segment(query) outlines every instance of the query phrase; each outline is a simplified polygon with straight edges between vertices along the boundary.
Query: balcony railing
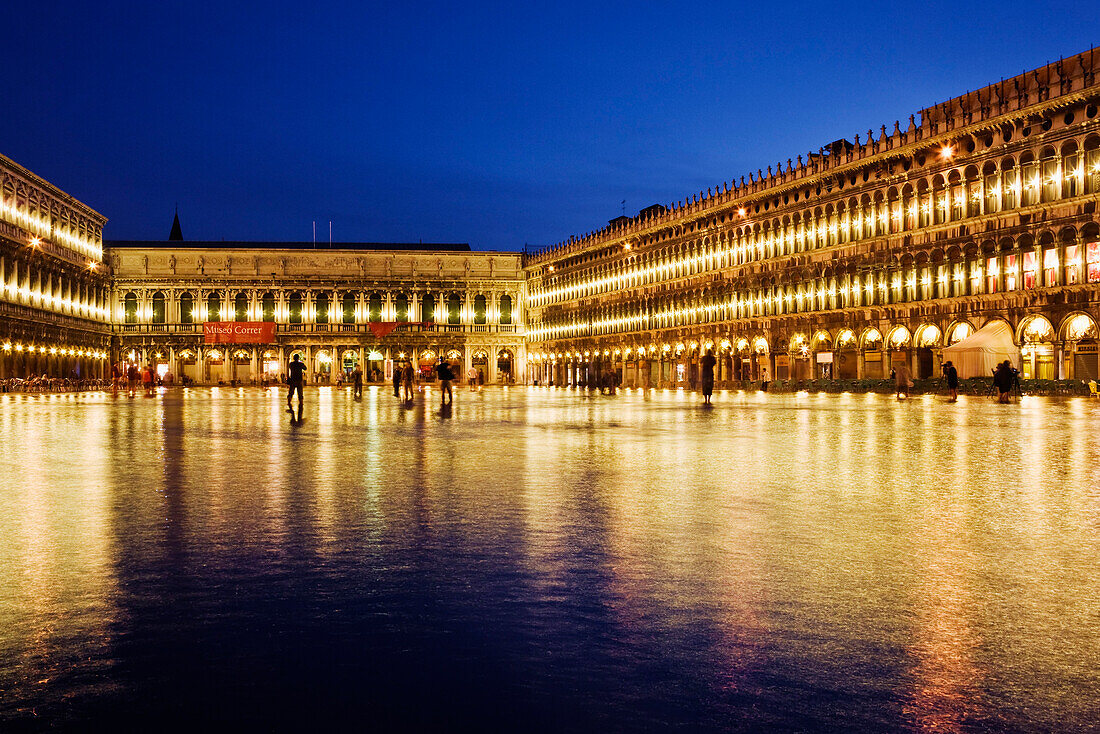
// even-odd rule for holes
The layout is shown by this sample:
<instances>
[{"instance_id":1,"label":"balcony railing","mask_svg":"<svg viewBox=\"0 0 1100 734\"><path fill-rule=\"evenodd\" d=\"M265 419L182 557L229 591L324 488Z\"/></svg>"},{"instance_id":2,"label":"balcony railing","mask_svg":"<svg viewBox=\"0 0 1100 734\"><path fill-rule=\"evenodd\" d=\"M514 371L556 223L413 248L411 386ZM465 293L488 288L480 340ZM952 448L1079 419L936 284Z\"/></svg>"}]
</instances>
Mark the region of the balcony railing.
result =
<instances>
[{"instance_id":1,"label":"balcony railing","mask_svg":"<svg viewBox=\"0 0 1100 734\"><path fill-rule=\"evenodd\" d=\"M419 322L401 322L390 334L426 333L508 333L523 334L522 326L514 324L450 324ZM296 334L315 333L371 334L370 324L366 323L349 324L343 323L327 324L277 323L276 333L292 333ZM201 323L185 324L140 324L125 323L113 325L114 333L125 334L201 334L203 330Z\"/></svg>"}]
</instances>

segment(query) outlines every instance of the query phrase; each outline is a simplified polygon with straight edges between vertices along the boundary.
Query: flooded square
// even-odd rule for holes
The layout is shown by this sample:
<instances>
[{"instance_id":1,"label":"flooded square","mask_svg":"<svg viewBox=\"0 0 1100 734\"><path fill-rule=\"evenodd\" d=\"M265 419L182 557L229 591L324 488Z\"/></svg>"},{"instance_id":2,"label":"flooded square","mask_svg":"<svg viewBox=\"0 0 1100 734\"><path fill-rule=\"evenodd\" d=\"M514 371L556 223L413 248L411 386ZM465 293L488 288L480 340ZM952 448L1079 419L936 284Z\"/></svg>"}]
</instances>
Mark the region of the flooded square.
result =
<instances>
[{"instance_id":1,"label":"flooded square","mask_svg":"<svg viewBox=\"0 0 1100 734\"><path fill-rule=\"evenodd\" d=\"M307 389L303 422L290 421L283 391L208 388L161 390L154 398L107 394L0 395L3 485L0 489L0 729L7 731L87 730L88 721L171 730L224 724L271 728L441 729L718 731L848 729L894 731L1087 730L1100 720L1100 412L1096 399L1026 398L1010 406L965 396L953 405L938 397L718 392L710 410L691 392L626 390L613 397L572 390L527 387L456 391L453 410L443 413L431 388L405 408L385 389L370 386L359 401L346 389Z\"/></svg>"}]
</instances>

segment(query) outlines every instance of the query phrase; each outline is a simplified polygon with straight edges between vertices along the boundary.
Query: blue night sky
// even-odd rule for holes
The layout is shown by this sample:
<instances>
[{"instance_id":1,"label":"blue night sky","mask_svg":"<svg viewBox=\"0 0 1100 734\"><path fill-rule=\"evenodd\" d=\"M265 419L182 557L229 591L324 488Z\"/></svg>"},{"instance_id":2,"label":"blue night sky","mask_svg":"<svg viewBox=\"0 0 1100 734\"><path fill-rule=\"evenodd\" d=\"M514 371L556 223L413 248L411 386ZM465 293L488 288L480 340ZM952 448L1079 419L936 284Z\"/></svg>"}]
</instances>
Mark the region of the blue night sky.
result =
<instances>
[{"instance_id":1,"label":"blue night sky","mask_svg":"<svg viewBox=\"0 0 1100 734\"><path fill-rule=\"evenodd\" d=\"M727 3L698 0L679 3L264 3L249 7L218 3L33 3L6 12L0 89L0 151L108 216L108 239L166 239L177 202L186 239L309 240L314 219L322 241L332 220L335 241L467 241L476 249L513 249L551 244L601 226L622 211L676 200L841 138L902 119L923 107L1097 44L1095 1L1054 3Z\"/></svg>"}]
</instances>

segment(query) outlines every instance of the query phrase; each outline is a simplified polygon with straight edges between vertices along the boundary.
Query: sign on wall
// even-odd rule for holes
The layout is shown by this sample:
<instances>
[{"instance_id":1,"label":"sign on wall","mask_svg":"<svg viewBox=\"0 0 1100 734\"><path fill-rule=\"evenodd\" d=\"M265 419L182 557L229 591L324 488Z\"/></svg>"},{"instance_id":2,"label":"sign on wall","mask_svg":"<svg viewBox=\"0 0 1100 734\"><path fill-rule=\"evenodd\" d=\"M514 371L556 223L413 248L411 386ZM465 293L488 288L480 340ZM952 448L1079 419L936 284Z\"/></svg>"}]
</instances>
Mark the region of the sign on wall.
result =
<instances>
[{"instance_id":1,"label":"sign on wall","mask_svg":"<svg viewBox=\"0 0 1100 734\"><path fill-rule=\"evenodd\" d=\"M264 344L273 342L276 330L276 324L269 322L203 322L204 344Z\"/></svg>"}]
</instances>

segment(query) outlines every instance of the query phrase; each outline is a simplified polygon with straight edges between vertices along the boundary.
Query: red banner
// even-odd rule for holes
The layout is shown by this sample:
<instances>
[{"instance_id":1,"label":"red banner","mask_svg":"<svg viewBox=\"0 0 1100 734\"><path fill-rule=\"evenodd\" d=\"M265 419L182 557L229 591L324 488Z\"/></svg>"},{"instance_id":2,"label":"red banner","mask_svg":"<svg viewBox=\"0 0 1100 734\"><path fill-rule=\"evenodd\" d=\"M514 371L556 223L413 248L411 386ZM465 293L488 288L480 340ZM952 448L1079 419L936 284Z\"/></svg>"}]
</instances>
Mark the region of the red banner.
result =
<instances>
[{"instance_id":1,"label":"red banner","mask_svg":"<svg viewBox=\"0 0 1100 734\"><path fill-rule=\"evenodd\" d=\"M369 328L374 337L378 339L383 338L396 329L400 324L400 322L369 322Z\"/></svg>"},{"instance_id":2,"label":"red banner","mask_svg":"<svg viewBox=\"0 0 1100 734\"><path fill-rule=\"evenodd\" d=\"M265 344L274 342L276 324L269 322L204 322L203 327L205 344Z\"/></svg>"}]
</instances>

